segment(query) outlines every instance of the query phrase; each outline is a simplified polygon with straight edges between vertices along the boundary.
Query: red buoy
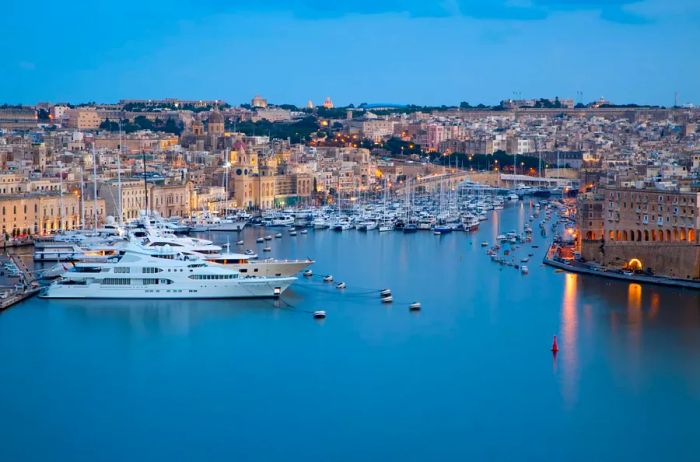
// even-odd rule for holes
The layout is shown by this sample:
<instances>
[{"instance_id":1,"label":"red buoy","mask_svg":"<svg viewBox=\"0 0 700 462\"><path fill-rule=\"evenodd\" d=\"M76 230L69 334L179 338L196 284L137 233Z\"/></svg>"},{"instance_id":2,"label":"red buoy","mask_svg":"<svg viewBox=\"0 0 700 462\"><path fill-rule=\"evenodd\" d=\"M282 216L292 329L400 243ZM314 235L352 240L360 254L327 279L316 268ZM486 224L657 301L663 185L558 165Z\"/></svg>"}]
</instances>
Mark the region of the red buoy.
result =
<instances>
[{"instance_id":1,"label":"red buoy","mask_svg":"<svg viewBox=\"0 0 700 462\"><path fill-rule=\"evenodd\" d=\"M555 353L559 350L557 342L557 337L558 336L554 335L553 342L552 346L551 351Z\"/></svg>"}]
</instances>

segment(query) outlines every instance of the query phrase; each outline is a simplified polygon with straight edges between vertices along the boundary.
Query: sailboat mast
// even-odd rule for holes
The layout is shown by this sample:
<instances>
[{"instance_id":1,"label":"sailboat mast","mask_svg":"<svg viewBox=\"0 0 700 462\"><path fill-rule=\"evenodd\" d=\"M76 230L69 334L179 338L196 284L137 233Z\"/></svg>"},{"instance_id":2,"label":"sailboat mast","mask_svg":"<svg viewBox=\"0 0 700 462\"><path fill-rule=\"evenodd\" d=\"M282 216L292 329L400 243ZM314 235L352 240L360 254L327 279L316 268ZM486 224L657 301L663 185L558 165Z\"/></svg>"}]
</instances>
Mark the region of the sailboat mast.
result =
<instances>
[{"instance_id":1,"label":"sailboat mast","mask_svg":"<svg viewBox=\"0 0 700 462\"><path fill-rule=\"evenodd\" d=\"M63 192L63 175L62 168L60 168L59 171L60 190L59 217L59 229L65 229L64 223L65 219L64 209Z\"/></svg>"},{"instance_id":2,"label":"sailboat mast","mask_svg":"<svg viewBox=\"0 0 700 462\"><path fill-rule=\"evenodd\" d=\"M123 142L122 137L122 121L123 117L120 117L119 126L119 148L117 154L117 166L118 188L118 202L119 224L121 227L123 224L123 206L121 172L121 166L120 162L122 151L122 146Z\"/></svg>"},{"instance_id":3,"label":"sailboat mast","mask_svg":"<svg viewBox=\"0 0 700 462\"><path fill-rule=\"evenodd\" d=\"M93 223L95 231L97 230L97 217L98 219L97 210L97 157L95 149L95 144L93 141L93 149L92 147L93 155L93 190L94 198L93 211L94 223Z\"/></svg>"},{"instance_id":4,"label":"sailboat mast","mask_svg":"<svg viewBox=\"0 0 700 462\"><path fill-rule=\"evenodd\" d=\"M81 228L85 228L85 220L84 197L84 185L83 168L81 165L80 170L80 214L81 212L80 219L80 224Z\"/></svg>"},{"instance_id":5,"label":"sailboat mast","mask_svg":"<svg viewBox=\"0 0 700 462\"><path fill-rule=\"evenodd\" d=\"M143 167L144 183L144 190L145 206L146 216L150 215L149 211L148 190L147 185L146 158L146 154L144 149L142 152Z\"/></svg>"}]
</instances>

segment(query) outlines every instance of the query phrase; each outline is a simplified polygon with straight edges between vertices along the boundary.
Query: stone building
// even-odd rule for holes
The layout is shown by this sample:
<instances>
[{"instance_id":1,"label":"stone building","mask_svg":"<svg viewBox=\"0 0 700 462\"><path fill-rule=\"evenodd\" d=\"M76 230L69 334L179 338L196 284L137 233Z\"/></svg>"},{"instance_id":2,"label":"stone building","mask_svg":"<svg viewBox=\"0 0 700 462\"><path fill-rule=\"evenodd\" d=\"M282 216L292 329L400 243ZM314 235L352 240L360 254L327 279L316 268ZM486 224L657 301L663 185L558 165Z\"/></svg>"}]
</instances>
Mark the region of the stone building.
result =
<instances>
[{"instance_id":1,"label":"stone building","mask_svg":"<svg viewBox=\"0 0 700 462\"><path fill-rule=\"evenodd\" d=\"M582 195L578 200L577 222L579 226L581 256L585 259L610 267L649 270L656 274L685 279L700 279L700 193L661 190L608 187L599 189L596 194Z\"/></svg>"},{"instance_id":2,"label":"stone building","mask_svg":"<svg viewBox=\"0 0 700 462\"><path fill-rule=\"evenodd\" d=\"M59 230L69 230L82 227L81 216L85 216L87 224L92 222L94 206L92 202L85 202L85 211L81 212L80 198L78 194L63 194L42 192L34 193L0 195L0 241L8 236L19 235L45 235L53 233ZM97 203L98 217L98 224L103 223L104 211L104 202L98 199Z\"/></svg>"},{"instance_id":3,"label":"stone building","mask_svg":"<svg viewBox=\"0 0 700 462\"><path fill-rule=\"evenodd\" d=\"M163 217L188 217L194 205L193 202L193 188L190 182L161 185L149 185L149 204L150 210L155 211Z\"/></svg>"},{"instance_id":4,"label":"stone building","mask_svg":"<svg viewBox=\"0 0 700 462\"><path fill-rule=\"evenodd\" d=\"M30 107L8 107L6 108L0 108L0 129L23 130L35 129L37 126L37 113L35 109Z\"/></svg>"},{"instance_id":5,"label":"stone building","mask_svg":"<svg viewBox=\"0 0 700 462\"><path fill-rule=\"evenodd\" d=\"M63 125L68 128L72 128L80 130L97 130L102 122L102 119L94 108L76 108L74 109L70 109L64 113L64 118L65 117Z\"/></svg>"},{"instance_id":6,"label":"stone building","mask_svg":"<svg viewBox=\"0 0 700 462\"><path fill-rule=\"evenodd\" d=\"M121 190L122 221L126 221L138 218L141 211L146 209L146 198L143 179L127 179L122 181ZM105 203L105 211L108 216L113 216L119 222L119 184L115 179L98 184L98 197L104 199ZM91 188L87 188L87 194L92 195Z\"/></svg>"},{"instance_id":7,"label":"stone building","mask_svg":"<svg viewBox=\"0 0 700 462\"><path fill-rule=\"evenodd\" d=\"M191 182L160 185L149 183L145 186L142 179L127 179L122 181L121 189L123 221L128 221L140 217L142 211L148 210L156 212L165 218L174 216L187 217L194 206L194 196ZM106 215L114 217L119 222L119 185L116 179L100 183L98 191L98 197L103 198L105 202ZM88 188L88 193L92 195L92 191Z\"/></svg>"}]
</instances>

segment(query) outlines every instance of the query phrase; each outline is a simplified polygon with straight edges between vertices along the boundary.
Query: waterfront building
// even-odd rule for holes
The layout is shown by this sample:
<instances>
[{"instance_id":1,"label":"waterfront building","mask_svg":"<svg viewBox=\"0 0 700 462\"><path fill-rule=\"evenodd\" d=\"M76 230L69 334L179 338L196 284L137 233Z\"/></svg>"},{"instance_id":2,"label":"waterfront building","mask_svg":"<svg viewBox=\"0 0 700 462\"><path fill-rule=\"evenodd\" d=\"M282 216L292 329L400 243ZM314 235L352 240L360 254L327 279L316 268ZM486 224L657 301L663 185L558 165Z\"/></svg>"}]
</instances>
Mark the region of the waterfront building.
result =
<instances>
[{"instance_id":1,"label":"waterfront building","mask_svg":"<svg viewBox=\"0 0 700 462\"><path fill-rule=\"evenodd\" d=\"M188 181L165 184L155 184L149 181L145 186L142 179L123 179L120 186L117 180L102 181L98 186L98 196L104 199L107 216L114 216L119 222L119 194L121 189L122 221L128 221L139 217L142 211L148 210L159 214L164 217L187 217L196 203L192 183ZM93 193L88 186L87 190L89 198Z\"/></svg>"},{"instance_id":2,"label":"waterfront building","mask_svg":"<svg viewBox=\"0 0 700 462\"><path fill-rule=\"evenodd\" d=\"M115 217L119 222L119 207L122 206L122 221L127 221L133 219L139 218L141 211L146 210L146 190L142 179L123 179L120 187L117 180L102 181L98 185L98 197L103 198L105 202L105 210L107 215ZM91 201L93 193L92 188L87 188L87 195ZM119 200L120 194L121 189L121 201Z\"/></svg>"},{"instance_id":3,"label":"waterfront building","mask_svg":"<svg viewBox=\"0 0 700 462\"><path fill-rule=\"evenodd\" d=\"M95 206L93 202L84 202L85 210L81 211L81 203L79 194L60 194L56 192L32 192L32 193L0 195L0 239L22 235L46 235L61 230L69 230L82 227L81 216L85 217L86 225L93 225ZM104 201L97 200L98 224L102 223L104 219Z\"/></svg>"},{"instance_id":4,"label":"waterfront building","mask_svg":"<svg viewBox=\"0 0 700 462\"><path fill-rule=\"evenodd\" d=\"M580 237L580 250L583 258L610 267L637 270L649 270L656 274L683 279L700 279L700 192L686 192L655 189L641 189L624 187L601 187L594 193L582 195L578 200L577 220Z\"/></svg>"},{"instance_id":5,"label":"waterfront building","mask_svg":"<svg viewBox=\"0 0 700 462\"><path fill-rule=\"evenodd\" d=\"M149 185L149 200L150 210L156 212L163 217L185 217L189 216L195 203L193 193L192 183L186 181L181 183L175 183L160 185Z\"/></svg>"}]
</instances>

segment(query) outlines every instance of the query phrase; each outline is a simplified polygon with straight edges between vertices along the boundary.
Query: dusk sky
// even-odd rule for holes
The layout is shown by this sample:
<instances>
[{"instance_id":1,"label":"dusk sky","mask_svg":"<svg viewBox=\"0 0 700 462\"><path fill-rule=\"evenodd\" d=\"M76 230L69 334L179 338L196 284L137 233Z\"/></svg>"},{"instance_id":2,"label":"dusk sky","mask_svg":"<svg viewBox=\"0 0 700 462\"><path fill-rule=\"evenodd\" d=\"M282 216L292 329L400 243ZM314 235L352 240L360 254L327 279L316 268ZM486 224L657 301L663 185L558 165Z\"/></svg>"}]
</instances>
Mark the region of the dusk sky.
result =
<instances>
[{"instance_id":1,"label":"dusk sky","mask_svg":"<svg viewBox=\"0 0 700 462\"><path fill-rule=\"evenodd\" d=\"M308 98L319 104L328 95L337 104L380 103L455 104L462 102L493 104L504 98L554 96L576 98L580 90L586 102L603 96L612 101L672 105L677 90L680 103L700 103L700 0L457 0L435 1L365 0L347 1L293 0L239 1L213 0L27 1L4 0L0 9L0 54L0 102L32 104L39 101L112 102L122 98L153 98L224 99L234 104L249 101L256 93L267 97L270 102L304 104Z\"/></svg>"}]
</instances>

